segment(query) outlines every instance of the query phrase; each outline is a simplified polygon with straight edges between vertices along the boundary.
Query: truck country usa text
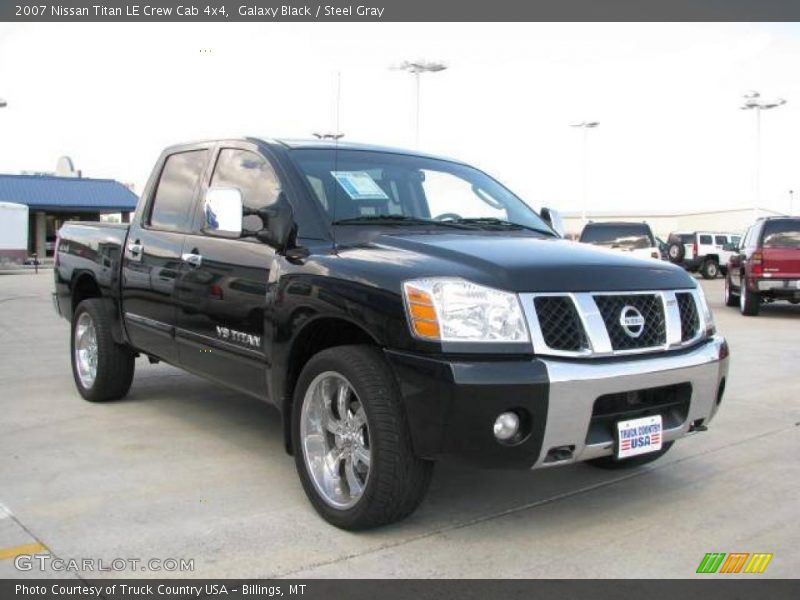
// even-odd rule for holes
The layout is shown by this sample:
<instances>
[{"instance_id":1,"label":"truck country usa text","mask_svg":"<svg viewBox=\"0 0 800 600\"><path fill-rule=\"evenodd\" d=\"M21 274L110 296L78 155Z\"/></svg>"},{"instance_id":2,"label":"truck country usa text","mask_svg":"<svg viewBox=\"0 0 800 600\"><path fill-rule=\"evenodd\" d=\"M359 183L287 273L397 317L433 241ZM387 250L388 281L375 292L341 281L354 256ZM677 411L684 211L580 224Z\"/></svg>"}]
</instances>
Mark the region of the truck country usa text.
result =
<instances>
[{"instance_id":1,"label":"truck country usa text","mask_svg":"<svg viewBox=\"0 0 800 600\"><path fill-rule=\"evenodd\" d=\"M238 9L238 14L242 16L275 18L282 17L303 17L316 18L320 16L331 17L348 17L353 16L376 17L381 18L385 10L385 7L372 7L363 5L340 7L328 5L306 6L291 6L285 5L274 7L241 5Z\"/></svg>"}]
</instances>

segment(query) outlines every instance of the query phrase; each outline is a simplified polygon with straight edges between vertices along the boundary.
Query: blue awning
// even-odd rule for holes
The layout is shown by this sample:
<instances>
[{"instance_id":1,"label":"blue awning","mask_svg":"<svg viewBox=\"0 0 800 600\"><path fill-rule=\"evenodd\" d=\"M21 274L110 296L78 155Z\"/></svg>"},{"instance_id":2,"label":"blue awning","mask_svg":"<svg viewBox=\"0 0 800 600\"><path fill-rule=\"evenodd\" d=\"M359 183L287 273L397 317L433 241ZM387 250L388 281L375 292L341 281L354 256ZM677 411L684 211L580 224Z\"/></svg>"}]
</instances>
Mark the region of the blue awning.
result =
<instances>
[{"instance_id":1,"label":"blue awning","mask_svg":"<svg viewBox=\"0 0 800 600\"><path fill-rule=\"evenodd\" d=\"M110 179L92 179L88 178L29 175L8 175L0 174L0 201L12 202L26 205L32 210L63 212L129 212L134 210L138 199L136 195L121 183Z\"/></svg>"}]
</instances>

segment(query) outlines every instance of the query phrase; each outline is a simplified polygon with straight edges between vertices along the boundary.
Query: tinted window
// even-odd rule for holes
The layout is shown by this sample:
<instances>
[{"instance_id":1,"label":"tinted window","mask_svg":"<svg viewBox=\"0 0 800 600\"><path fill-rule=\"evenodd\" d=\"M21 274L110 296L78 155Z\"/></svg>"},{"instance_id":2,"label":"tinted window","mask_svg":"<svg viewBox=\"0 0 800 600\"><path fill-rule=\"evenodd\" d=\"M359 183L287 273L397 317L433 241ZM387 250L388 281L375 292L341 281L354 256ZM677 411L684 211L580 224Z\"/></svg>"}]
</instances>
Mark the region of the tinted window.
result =
<instances>
[{"instance_id":1,"label":"tinted window","mask_svg":"<svg viewBox=\"0 0 800 600\"><path fill-rule=\"evenodd\" d=\"M199 150L174 154L168 157L164 165L153 202L149 223L154 228L175 231L187 231L189 227L190 211L195 191L199 183L206 164L208 150Z\"/></svg>"},{"instance_id":2,"label":"tinted window","mask_svg":"<svg viewBox=\"0 0 800 600\"><path fill-rule=\"evenodd\" d=\"M728 243L727 238L726 236L725 236L718 235L714 237L714 242L715 244L720 246L724 245Z\"/></svg>"},{"instance_id":3,"label":"tinted window","mask_svg":"<svg viewBox=\"0 0 800 600\"><path fill-rule=\"evenodd\" d=\"M635 249L655 246L649 227L645 224L590 224L585 227L581 235L580 242L615 248Z\"/></svg>"},{"instance_id":4,"label":"tinted window","mask_svg":"<svg viewBox=\"0 0 800 600\"><path fill-rule=\"evenodd\" d=\"M689 244L693 243L694 234L680 234L679 237L681 243L685 244Z\"/></svg>"},{"instance_id":5,"label":"tinted window","mask_svg":"<svg viewBox=\"0 0 800 600\"><path fill-rule=\"evenodd\" d=\"M712 244L712 236L708 235L700 235L699 238L699 243L701 244L708 245Z\"/></svg>"},{"instance_id":6,"label":"tinted window","mask_svg":"<svg viewBox=\"0 0 800 600\"><path fill-rule=\"evenodd\" d=\"M732 236L731 239L731 243L737 246L739 246L740 240L741 242L741 237L739 236Z\"/></svg>"},{"instance_id":7,"label":"tinted window","mask_svg":"<svg viewBox=\"0 0 800 600\"><path fill-rule=\"evenodd\" d=\"M766 248L800 248L800 220L790 220L771 220L766 222L764 226L762 246Z\"/></svg>"},{"instance_id":8,"label":"tinted window","mask_svg":"<svg viewBox=\"0 0 800 600\"><path fill-rule=\"evenodd\" d=\"M259 209L274 203L281 191L280 181L268 160L255 152L237 149L224 149L220 152L210 185L214 186L238 188L242 192L244 206L253 209ZM258 216L250 215L243 219L244 228L250 230L257 230L262 228L263 224Z\"/></svg>"}]
</instances>

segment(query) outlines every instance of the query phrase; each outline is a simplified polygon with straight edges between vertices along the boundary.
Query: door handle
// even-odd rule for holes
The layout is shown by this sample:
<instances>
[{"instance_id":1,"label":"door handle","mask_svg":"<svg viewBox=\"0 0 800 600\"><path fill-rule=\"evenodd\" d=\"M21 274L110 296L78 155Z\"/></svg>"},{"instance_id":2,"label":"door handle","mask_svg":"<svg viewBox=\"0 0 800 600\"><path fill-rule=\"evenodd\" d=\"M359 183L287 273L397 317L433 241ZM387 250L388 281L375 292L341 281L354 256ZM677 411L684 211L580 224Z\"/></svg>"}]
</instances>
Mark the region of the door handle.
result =
<instances>
[{"instance_id":1,"label":"door handle","mask_svg":"<svg viewBox=\"0 0 800 600\"><path fill-rule=\"evenodd\" d=\"M131 259L141 261L142 259L143 248L142 244L138 243L129 243L127 247L128 252Z\"/></svg>"},{"instance_id":2,"label":"door handle","mask_svg":"<svg viewBox=\"0 0 800 600\"><path fill-rule=\"evenodd\" d=\"M193 267L197 267L201 266L202 262L202 256L198 254L190 253L182 253L182 261L188 264Z\"/></svg>"}]
</instances>

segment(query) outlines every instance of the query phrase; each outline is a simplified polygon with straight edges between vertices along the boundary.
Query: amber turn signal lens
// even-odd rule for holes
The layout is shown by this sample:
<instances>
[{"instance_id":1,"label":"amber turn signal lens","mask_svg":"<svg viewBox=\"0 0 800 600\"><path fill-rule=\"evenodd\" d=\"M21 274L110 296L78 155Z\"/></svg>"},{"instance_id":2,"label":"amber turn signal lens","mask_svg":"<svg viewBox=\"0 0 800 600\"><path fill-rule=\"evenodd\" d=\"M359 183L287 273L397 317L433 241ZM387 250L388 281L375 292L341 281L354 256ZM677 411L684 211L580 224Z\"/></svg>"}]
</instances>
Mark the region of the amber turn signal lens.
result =
<instances>
[{"instance_id":1,"label":"amber turn signal lens","mask_svg":"<svg viewBox=\"0 0 800 600\"><path fill-rule=\"evenodd\" d=\"M428 293L413 287L408 286L405 289L409 317L414 333L421 338L436 339L440 339L440 330L435 308L432 299Z\"/></svg>"}]
</instances>

